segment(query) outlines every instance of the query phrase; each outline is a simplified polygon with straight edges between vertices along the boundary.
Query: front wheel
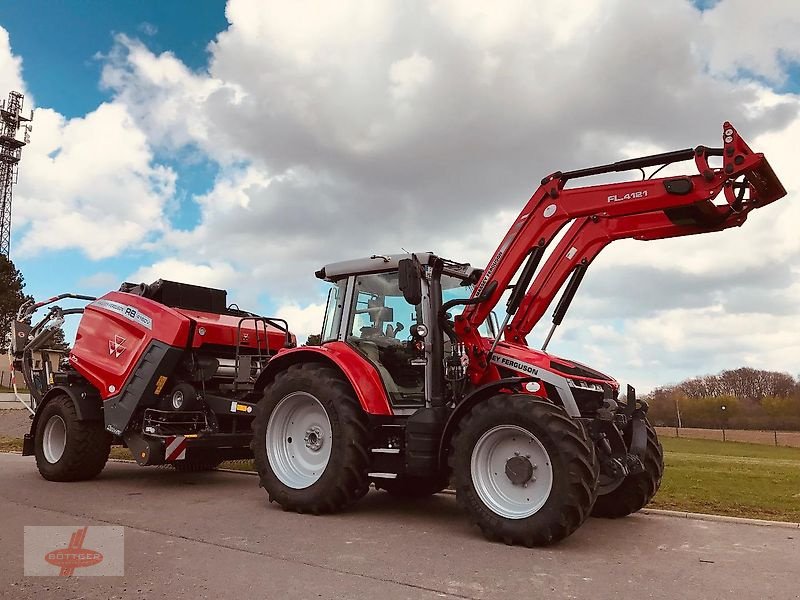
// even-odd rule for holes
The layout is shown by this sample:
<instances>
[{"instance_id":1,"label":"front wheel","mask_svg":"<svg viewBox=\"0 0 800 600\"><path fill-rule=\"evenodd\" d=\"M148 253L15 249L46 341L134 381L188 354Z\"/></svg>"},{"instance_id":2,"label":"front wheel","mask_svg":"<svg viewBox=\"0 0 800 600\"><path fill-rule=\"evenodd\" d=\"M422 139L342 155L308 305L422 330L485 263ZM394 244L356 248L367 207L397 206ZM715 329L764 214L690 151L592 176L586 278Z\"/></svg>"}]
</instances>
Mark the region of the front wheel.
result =
<instances>
[{"instance_id":1,"label":"front wheel","mask_svg":"<svg viewBox=\"0 0 800 600\"><path fill-rule=\"evenodd\" d=\"M270 500L279 503L284 509L317 514L337 511L362 498L368 488L368 425L366 417L350 385L338 370L318 363L294 364L278 374L265 390L263 400L259 403L253 424L254 434L251 445L261 485L268 493Z\"/></svg>"},{"instance_id":2,"label":"front wheel","mask_svg":"<svg viewBox=\"0 0 800 600\"><path fill-rule=\"evenodd\" d=\"M76 481L92 479L102 471L110 454L111 435L104 430L102 421L79 421L73 401L66 394L51 399L41 410L36 429L34 451L38 470L45 479L52 481Z\"/></svg>"},{"instance_id":3,"label":"front wheel","mask_svg":"<svg viewBox=\"0 0 800 600\"><path fill-rule=\"evenodd\" d=\"M582 424L570 418L560 407L520 394L501 394L479 404L466 415L454 440L451 456L458 500L488 539L527 546L547 545L567 537L586 520L595 501L599 469L593 446Z\"/></svg>"}]
</instances>

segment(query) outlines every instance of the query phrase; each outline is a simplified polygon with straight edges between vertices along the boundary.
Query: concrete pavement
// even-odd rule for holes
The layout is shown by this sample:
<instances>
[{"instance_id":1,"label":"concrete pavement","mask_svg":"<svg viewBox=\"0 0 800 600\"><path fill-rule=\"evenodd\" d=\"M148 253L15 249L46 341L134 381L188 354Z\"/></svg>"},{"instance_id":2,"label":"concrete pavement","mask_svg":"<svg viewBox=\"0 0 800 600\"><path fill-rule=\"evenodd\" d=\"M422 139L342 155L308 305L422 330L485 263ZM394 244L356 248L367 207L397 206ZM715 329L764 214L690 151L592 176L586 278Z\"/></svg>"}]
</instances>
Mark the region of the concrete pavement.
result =
<instances>
[{"instance_id":1,"label":"concrete pavement","mask_svg":"<svg viewBox=\"0 0 800 600\"><path fill-rule=\"evenodd\" d=\"M282 512L277 506L268 504L254 477L227 473L183 475L167 470L111 462L96 481L67 484L48 483L39 477L32 458L0 454L0 548L4 560L0 575L0 596L12 598L139 598L184 597L207 598L539 598L738 598L800 598L800 531L642 514L618 521L592 519L563 543L547 549L528 549L488 543L467 522L452 496L440 495L415 503L403 503L373 491L353 509L343 514L320 517ZM126 526L126 576L117 578L25 578L22 574L23 525L61 525L111 524Z\"/></svg>"},{"instance_id":2,"label":"concrete pavement","mask_svg":"<svg viewBox=\"0 0 800 600\"><path fill-rule=\"evenodd\" d=\"M22 403L19 402L13 393L0 393L0 410L7 409L17 409L26 410ZM21 394L21 397L27 402L29 402L29 394Z\"/></svg>"}]
</instances>

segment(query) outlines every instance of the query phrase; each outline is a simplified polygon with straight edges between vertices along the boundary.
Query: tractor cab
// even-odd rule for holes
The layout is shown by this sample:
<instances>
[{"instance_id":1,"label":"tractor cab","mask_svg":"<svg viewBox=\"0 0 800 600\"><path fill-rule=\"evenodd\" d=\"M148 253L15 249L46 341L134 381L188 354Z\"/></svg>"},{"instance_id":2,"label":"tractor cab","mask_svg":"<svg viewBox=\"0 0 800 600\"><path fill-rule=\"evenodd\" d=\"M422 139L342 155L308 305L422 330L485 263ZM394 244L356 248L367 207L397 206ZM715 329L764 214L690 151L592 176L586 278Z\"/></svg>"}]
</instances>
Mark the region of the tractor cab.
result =
<instances>
[{"instance_id":1,"label":"tractor cab","mask_svg":"<svg viewBox=\"0 0 800 600\"><path fill-rule=\"evenodd\" d=\"M473 285L483 271L466 264L443 260L430 253L377 255L366 258L329 264L316 273L318 277L334 284L328 295L321 342L341 341L347 344L373 365L380 375L395 414L410 412L425 406L436 405L443 392L440 382L444 359L454 353L451 342L442 333L438 316L444 300L470 297ZM487 322L485 335L491 336L491 323Z\"/></svg>"}]
</instances>

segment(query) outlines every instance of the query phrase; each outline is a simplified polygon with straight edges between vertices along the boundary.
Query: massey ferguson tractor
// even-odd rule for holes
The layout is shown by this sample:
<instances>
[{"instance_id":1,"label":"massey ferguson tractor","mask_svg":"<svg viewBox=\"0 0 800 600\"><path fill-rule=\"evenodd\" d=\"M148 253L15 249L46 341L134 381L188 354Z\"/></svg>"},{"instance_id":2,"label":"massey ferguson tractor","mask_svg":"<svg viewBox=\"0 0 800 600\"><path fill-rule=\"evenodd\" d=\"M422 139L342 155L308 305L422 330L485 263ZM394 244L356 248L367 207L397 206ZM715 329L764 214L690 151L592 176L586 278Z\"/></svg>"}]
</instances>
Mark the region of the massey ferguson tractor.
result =
<instances>
[{"instance_id":1,"label":"massey ferguson tractor","mask_svg":"<svg viewBox=\"0 0 800 600\"><path fill-rule=\"evenodd\" d=\"M787 194L762 153L753 153L729 123L723 124L723 146L679 150L545 177L502 241L484 270L427 253L384 255L326 265L315 275L331 284L319 346L283 350L264 367L254 387L264 395L256 407L252 448L262 487L283 509L317 514L341 510L361 498L371 484L397 496L416 498L433 494L452 483L460 504L489 539L529 546L550 544L573 533L588 516L621 517L642 509L658 491L664 466L661 446L646 416L647 406L629 385L624 391L613 378L581 364L544 352L555 327L561 322L591 261L610 241L626 238L649 240L713 232L743 224L749 212ZM553 326L542 350L531 348L525 339L563 286L564 292L554 309ZM642 180L579 187L566 185L582 177L641 169ZM697 174L654 178L662 165L694 160ZM491 312L509 289L506 316L499 327ZM644 168L659 167L645 179ZM564 237L550 249L559 231Z\"/></svg>"},{"instance_id":2,"label":"massey ferguson tractor","mask_svg":"<svg viewBox=\"0 0 800 600\"><path fill-rule=\"evenodd\" d=\"M67 293L36 304L29 302L21 307L13 327L12 352L16 371L21 371L30 392L31 432L24 437L23 455L35 455L40 475L53 482L92 479L104 469L112 444L126 445L140 465L172 464L179 472L212 469L224 460L249 458L253 411L262 394L255 384L271 357L281 349L294 346L295 340L284 320L254 315L226 302L226 291L161 280L149 285L124 283L119 291L109 293L99 299ZM68 315L82 314L74 346L59 368L54 370L47 350L49 341ZM90 302L83 308L62 309L54 305L38 323L32 325L32 315L39 309L66 298ZM33 356L41 356L38 369Z\"/></svg>"}]
</instances>

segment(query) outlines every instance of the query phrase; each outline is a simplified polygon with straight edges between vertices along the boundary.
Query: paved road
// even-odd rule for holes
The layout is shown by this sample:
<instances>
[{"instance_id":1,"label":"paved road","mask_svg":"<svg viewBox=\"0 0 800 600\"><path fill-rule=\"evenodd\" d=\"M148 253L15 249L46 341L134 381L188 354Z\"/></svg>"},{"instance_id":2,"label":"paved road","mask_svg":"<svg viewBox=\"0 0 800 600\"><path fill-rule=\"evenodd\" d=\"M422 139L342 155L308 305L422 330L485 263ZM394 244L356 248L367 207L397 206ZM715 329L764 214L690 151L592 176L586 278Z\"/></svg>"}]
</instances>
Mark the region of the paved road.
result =
<instances>
[{"instance_id":1,"label":"paved road","mask_svg":"<svg viewBox=\"0 0 800 600\"><path fill-rule=\"evenodd\" d=\"M21 410L26 410L22 403L19 402L16 397L13 393L0 393L0 409ZM29 401L29 397L28 394L21 394L24 400Z\"/></svg>"},{"instance_id":2,"label":"paved road","mask_svg":"<svg viewBox=\"0 0 800 600\"><path fill-rule=\"evenodd\" d=\"M47 483L39 477L31 458L0 454L0 597L7 598L299 598L589 598L599 600L606 598L800 598L800 530L640 515L619 521L591 520L562 544L546 549L528 549L488 543L466 521L451 495L440 495L412 505L398 503L384 493L372 492L353 510L339 515L319 517L286 513L267 503L253 476L222 473L180 475L168 470L112 463L96 481L67 484ZM111 524L126 526L126 576L117 578L24 578L21 554L24 525L80 525Z\"/></svg>"}]
</instances>

